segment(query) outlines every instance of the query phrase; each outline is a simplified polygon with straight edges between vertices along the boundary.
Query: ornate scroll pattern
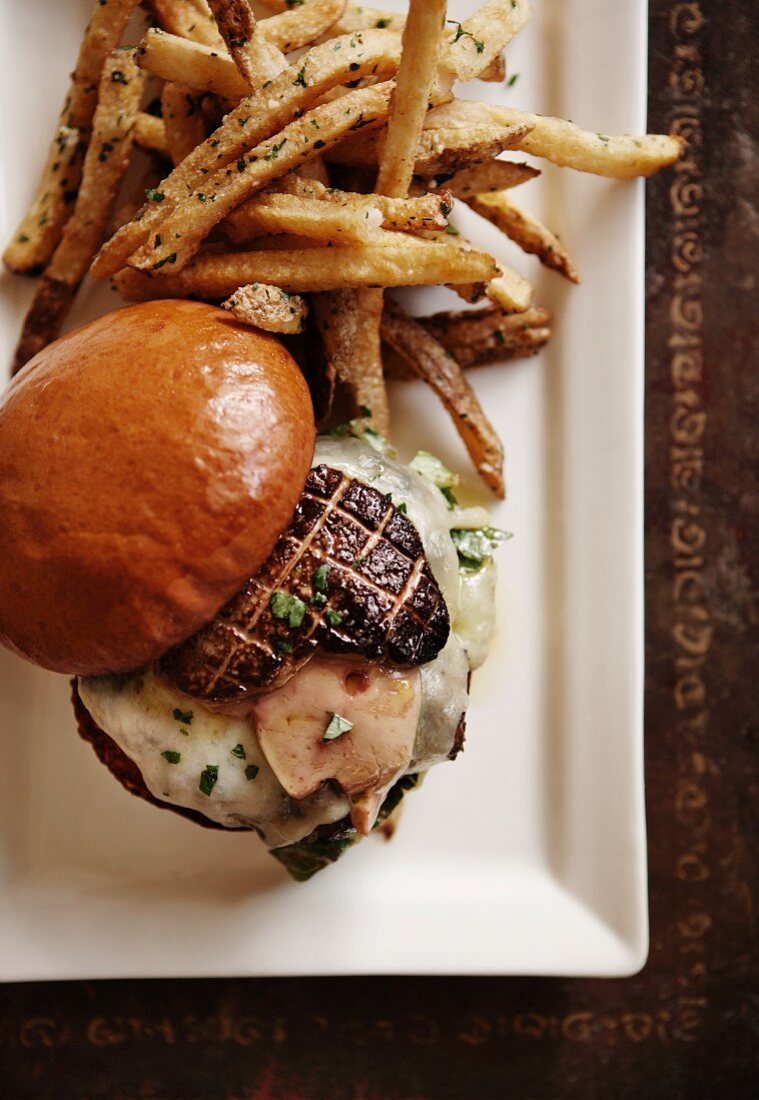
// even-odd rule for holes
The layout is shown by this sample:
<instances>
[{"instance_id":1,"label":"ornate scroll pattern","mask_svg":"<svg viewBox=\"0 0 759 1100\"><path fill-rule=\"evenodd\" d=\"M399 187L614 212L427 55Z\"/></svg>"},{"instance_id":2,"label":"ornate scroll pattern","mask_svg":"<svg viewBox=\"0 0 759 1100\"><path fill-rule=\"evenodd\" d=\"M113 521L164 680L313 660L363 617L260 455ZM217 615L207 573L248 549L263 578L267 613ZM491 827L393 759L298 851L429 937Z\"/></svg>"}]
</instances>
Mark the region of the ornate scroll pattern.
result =
<instances>
[{"instance_id":1,"label":"ornate scroll pattern","mask_svg":"<svg viewBox=\"0 0 759 1100\"><path fill-rule=\"evenodd\" d=\"M681 962L677 979L679 1005L699 1032L706 1012L706 954L712 920L705 910L710 869L709 858L710 813L709 809L707 739L709 711L705 673L712 641L712 624L704 584L704 571L708 550L708 534L702 515L702 484L705 474L705 436L707 421L703 390L703 327L701 230L703 191L701 164L702 138L700 110L703 79L700 33L705 22L699 2L675 3L669 16L673 47L669 80L672 103L671 130L687 140L687 154L675 167L669 195L672 218L671 259L673 278L668 347L672 402L669 426L672 518L670 532L673 618L672 625L676 753L673 795L676 830L675 874L681 885L685 908L678 907L674 939Z\"/></svg>"}]
</instances>

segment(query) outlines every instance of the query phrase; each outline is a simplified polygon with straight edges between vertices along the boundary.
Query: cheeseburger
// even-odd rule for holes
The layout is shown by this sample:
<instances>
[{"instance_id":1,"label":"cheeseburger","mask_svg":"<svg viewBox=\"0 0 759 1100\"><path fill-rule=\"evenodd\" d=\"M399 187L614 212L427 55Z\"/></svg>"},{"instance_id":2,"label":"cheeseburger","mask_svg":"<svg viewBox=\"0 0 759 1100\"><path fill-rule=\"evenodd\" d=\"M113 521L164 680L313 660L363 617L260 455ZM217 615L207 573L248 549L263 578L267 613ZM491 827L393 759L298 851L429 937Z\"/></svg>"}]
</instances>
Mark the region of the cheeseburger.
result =
<instances>
[{"instance_id":1,"label":"cheeseburger","mask_svg":"<svg viewBox=\"0 0 759 1100\"><path fill-rule=\"evenodd\" d=\"M455 757L462 747L470 671L484 659L492 629L494 574L491 554L500 537L482 509L459 509L452 492L454 478L433 456L423 452L403 466L362 420L316 438L309 390L299 367L281 343L207 304L160 300L113 312L48 346L15 378L0 407L0 523L4 548L0 568L0 641L37 665L74 676L73 701L79 731L118 780L133 794L210 827L254 830L296 878L306 878L391 817L401 798L432 765Z\"/></svg>"}]
</instances>

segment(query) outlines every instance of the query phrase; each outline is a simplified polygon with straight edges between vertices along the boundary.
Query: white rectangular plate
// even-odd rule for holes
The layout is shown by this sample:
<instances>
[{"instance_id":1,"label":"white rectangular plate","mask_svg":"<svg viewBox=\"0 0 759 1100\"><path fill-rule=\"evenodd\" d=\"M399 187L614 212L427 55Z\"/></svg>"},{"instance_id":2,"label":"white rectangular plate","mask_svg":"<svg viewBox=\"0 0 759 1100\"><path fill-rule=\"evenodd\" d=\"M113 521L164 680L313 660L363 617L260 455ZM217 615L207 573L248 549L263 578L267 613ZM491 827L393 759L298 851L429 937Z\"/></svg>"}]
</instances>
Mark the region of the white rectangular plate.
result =
<instances>
[{"instance_id":1,"label":"white rectangular plate","mask_svg":"<svg viewBox=\"0 0 759 1100\"><path fill-rule=\"evenodd\" d=\"M438 768L407 804L400 830L390 845L373 838L306 885L294 885L251 835L219 835L144 805L121 790L74 731L67 680L40 672L5 653L0 654L0 977L7 980L120 976L281 975L376 973L625 975L641 967L648 949L642 757L642 571L643 225L642 184L589 178L547 165L541 179L526 186L518 199L560 232L583 274L583 286L571 287L468 213L456 212L463 230L534 281L537 301L555 310L555 338L540 358L477 371L474 382L507 447L508 501L493 510L494 522L516 534L499 553L498 633L489 662L474 678L466 752L455 764ZM470 94L576 120L603 133L643 130L645 121L645 0L536 0L536 17L509 50L509 72L520 74L515 86L473 85ZM37 177L91 0L3 0L0 5L1 237L7 241ZM451 426L428 390L407 384L393 391L397 442L405 457L424 446L463 472L471 469ZM7 365L33 285L3 274L0 289L0 359ZM68 327L118 304L109 292L86 287ZM443 292L409 295L412 306L443 303ZM476 499L486 498L469 473L466 485ZM451 3L458 16L474 5Z\"/></svg>"}]
</instances>

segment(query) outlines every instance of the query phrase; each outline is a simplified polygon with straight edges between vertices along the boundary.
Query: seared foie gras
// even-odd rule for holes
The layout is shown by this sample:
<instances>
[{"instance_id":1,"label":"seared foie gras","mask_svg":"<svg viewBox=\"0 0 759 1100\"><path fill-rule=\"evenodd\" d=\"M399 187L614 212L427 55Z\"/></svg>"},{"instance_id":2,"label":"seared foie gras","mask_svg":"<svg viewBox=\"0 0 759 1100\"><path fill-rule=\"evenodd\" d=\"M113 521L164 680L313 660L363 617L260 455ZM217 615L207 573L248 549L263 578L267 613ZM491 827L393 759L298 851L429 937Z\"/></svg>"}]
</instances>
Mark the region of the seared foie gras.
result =
<instances>
[{"instance_id":1,"label":"seared foie gras","mask_svg":"<svg viewBox=\"0 0 759 1100\"><path fill-rule=\"evenodd\" d=\"M188 695L213 703L235 701L281 686L319 648L325 652L351 654L403 667L423 664L435 658L447 640L450 624L445 600L429 566L419 534L412 523L385 494L322 463L311 471L292 521L263 567L207 626L164 658L159 669L167 682Z\"/></svg>"}]
</instances>

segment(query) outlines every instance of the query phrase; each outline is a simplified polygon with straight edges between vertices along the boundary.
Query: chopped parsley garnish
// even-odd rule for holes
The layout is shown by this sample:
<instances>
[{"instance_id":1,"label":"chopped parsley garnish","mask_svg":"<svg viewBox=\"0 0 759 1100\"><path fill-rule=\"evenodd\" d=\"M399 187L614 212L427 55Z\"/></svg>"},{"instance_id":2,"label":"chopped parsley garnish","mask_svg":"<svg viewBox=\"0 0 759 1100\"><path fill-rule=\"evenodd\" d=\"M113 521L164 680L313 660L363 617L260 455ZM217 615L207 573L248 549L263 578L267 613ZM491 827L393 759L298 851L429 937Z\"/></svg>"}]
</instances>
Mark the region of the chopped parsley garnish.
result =
<instances>
[{"instance_id":1,"label":"chopped parsley garnish","mask_svg":"<svg viewBox=\"0 0 759 1100\"><path fill-rule=\"evenodd\" d=\"M199 788L201 792L210 797L212 791L218 780L218 765L207 765L201 773L199 783Z\"/></svg>"},{"instance_id":2,"label":"chopped parsley garnish","mask_svg":"<svg viewBox=\"0 0 759 1100\"><path fill-rule=\"evenodd\" d=\"M328 723L322 738L322 742L330 742L351 731L354 727L353 723L338 714L334 712L328 712Z\"/></svg>"},{"instance_id":3,"label":"chopped parsley garnish","mask_svg":"<svg viewBox=\"0 0 759 1100\"><path fill-rule=\"evenodd\" d=\"M499 529L491 527L484 527L475 529L453 529L450 534L457 551L459 558L460 568L469 571L477 571L491 559L494 552L500 544L510 538L510 534Z\"/></svg>"},{"instance_id":4,"label":"chopped parsley garnish","mask_svg":"<svg viewBox=\"0 0 759 1100\"><path fill-rule=\"evenodd\" d=\"M519 79L519 73L514 73L508 78L507 83L507 87L513 87Z\"/></svg>"},{"instance_id":5,"label":"chopped parsley garnish","mask_svg":"<svg viewBox=\"0 0 759 1100\"><path fill-rule=\"evenodd\" d=\"M407 506L406 502L402 502L396 505L397 510L403 514L407 514Z\"/></svg>"},{"instance_id":6,"label":"chopped parsley garnish","mask_svg":"<svg viewBox=\"0 0 759 1100\"><path fill-rule=\"evenodd\" d=\"M371 409L364 405L359 405L359 411L360 415L366 417L371 418L372 414Z\"/></svg>"},{"instance_id":7,"label":"chopped parsley garnish","mask_svg":"<svg viewBox=\"0 0 759 1100\"><path fill-rule=\"evenodd\" d=\"M390 26L391 22L390 18L383 17L378 19L375 24L376 29L384 29Z\"/></svg>"},{"instance_id":8,"label":"chopped parsley garnish","mask_svg":"<svg viewBox=\"0 0 759 1100\"><path fill-rule=\"evenodd\" d=\"M321 563L314 571L312 578L313 589L317 592L325 592L327 585L327 578L330 566L326 563Z\"/></svg>"},{"instance_id":9,"label":"chopped parsley garnish","mask_svg":"<svg viewBox=\"0 0 759 1100\"><path fill-rule=\"evenodd\" d=\"M463 37L468 37L472 39L478 53L482 53L484 50L484 41L475 38L471 32L465 29L461 23L455 20L449 19L445 21L456 26L456 33L454 39L454 43L458 42Z\"/></svg>"},{"instance_id":10,"label":"chopped parsley garnish","mask_svg":"<svg viewBox=\"0 0 759 1100\"><path fill-rule=\"evenodd\" d=\"M245 157L240 157L237 162L237 168L238 172L243 172L246 166Z\"/></svg>"},{"instance_id":11,"label":"chopped parsley garnish","mask_svg":"<svg viewBox=\"0 0 759 1100\"><path fill-rule=\"evenodd\" d=\"M180 762L181 758L181 753L173 750L166 750L161 752L161 756L170 764L176 764Z\"/></svg>"},{"instance_id":12,"label":"chopped parsley garnish","mask_svg":"<svg viewBox=\"0 0 759 1100\"><path fill-rule=\"evenodd\" d=\"M341 624L343 620L343 616L340 612L330 608L325 609L324 617L330 626L335 627Z\"/></svg>"},{"instance_id":13,"label":"chopped parsley garnish","mask_svg":"<svg viewBox=\"0 0 759 1100\"><path fill-rule=\"evenodd\" d=\"M293 85L296 86L307 87L305 76L305 63L301 68L297 75L296 79L293 81Z\"/></svg>"},{"instance_id":14,"label":"chopped parsley garnish","mask_svg":"<svg viewBox=\"0 0 759 1100\"><path fill-rule=\"evenodd\" d=\"M260 767L254 764L250 764L245 767L245 776L248 781L255 780L259 773Z\"/></svg>"},{"instance_id":15,"label":"chopped parsley garnish","mask_svg":"<svg viewBox=\"0 0 759 1100\"><path fill-rule=\"evenodd\" d=\"M297 597L280 590L273 593L270 599L270 608L275 618L286 620L289 627L296 628L300 626L303 621L306 609L305 603Z\"/></svg>"},{"instance_id":16,"label":"chopped parsley garnish","mask_svg":"<svg viewBox=\"0 0 759 1100\"><path fill-rule=\"evenodd\" d=\"M125 85L129 83L129 82L122 70L113 70L111 76L112 82Z\"/></svg>"},{"instance_id":17,"label":"chopped parsley garnish","mask_svg":"<svg viewBox=\"0 0 759 1100\"><path fill-rule=\"evenodd\" d=\"M280 652L286 654L292 654L294 649L293 644L286 639L276 639L274 644L276 649Z\"/></svg>"},{"instance_id":18,"label":"chopped parsley garnish","mask_svg":"<svg viewBox=\"0 0 759 1100\"><path fill-rule=\"evenodd\" d=\"M185 725L191 725L193 718L193 710L184 711L179 708L174 708L172 714L173 718L177 721Z\"/></svg>"},{"instance_id":19,"label":"chopped parsley garnish","mask_svg":"<svg viewBox=\"0 0 759 1100\"><path fill-rule=\"evenodd\" d=\"M232 755L240 759L246 759L246 754L244 746L238 742L231 751Z\"/></svg>"},{"instance_id":20,"label":"chopped parsley garnish","mask_svg":"<svg viewBox=\"0 0 759 1100\"><path fill-rule=\"evenodd\" d=\"M165 196L164 193L157 190L153 188L149 188L145 190L146 198L150 201L160 202L164 200Z\"/></svg>"},{"instance_id":21,"label":"chopped parsley garnish","mask_svg":"<svg viewBox=\"0 0 759 1100\"><path fill-rule=\"evenodd\" d=\"M449 510L453 509L458 502L452 490L459 480L458 476L448 469L437 457L426 451L419 451L410 464L411 468L431 482L438 488L446 500Z\"/></svg>"},{"instance_id":22,"label":"chopped parsley garnish","mask_svg":"<svg viewBox=\"0 0 759 1100\"><path fill-rule=\"evenodd\" d=\"M451 471L434 455L421 449L410 463L411 468L441 489L446 488L451 488L458 483L458 476Z\"/></svg>"},{"instance_id":23,"label":"chopped parsley garnish","mask_svg":"<svg viewBox=\"0 0 759 1100\"><path fill-rule=\"evenodd\" d=\"M287 138L283 138L281 142L272 146L270 152L265 155L264 159L267 161L276 160L281 150L287 142Z\"/></svg>"},{"instance_id":24,"label":"chopped parsley garnish","mask_svg":"<svg viewBox=\"0 0 759 1100\"><path fill-rule=\"evenodd\" d=\"M163 259L153 264L153 269L156 270L160 268L166 264L172 264L176 262L177 254L175 252L170 254Z\"/></svg>"}]
</instances>

